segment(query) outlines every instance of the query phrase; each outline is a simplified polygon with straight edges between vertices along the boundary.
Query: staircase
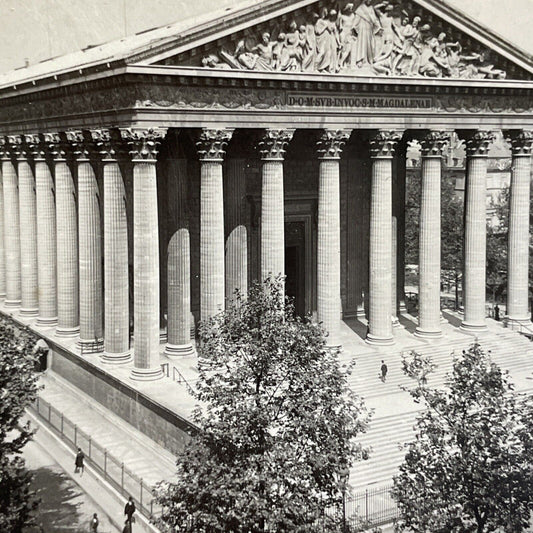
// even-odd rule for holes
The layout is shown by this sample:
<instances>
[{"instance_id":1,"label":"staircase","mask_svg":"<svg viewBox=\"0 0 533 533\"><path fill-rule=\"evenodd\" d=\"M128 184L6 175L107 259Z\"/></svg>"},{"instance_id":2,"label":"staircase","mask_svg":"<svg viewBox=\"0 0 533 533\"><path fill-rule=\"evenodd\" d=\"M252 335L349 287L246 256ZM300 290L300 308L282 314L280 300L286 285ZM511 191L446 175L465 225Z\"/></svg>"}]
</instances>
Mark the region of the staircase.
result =
<instances>
[{"instance_id":1,"label":"staircase","mask_svg":"<svg viewBox=\"0 0 533 533\"><path fill-rule=\"evenodd\" d=\"M451 371L453 359L451 352L460 353L474 342L473 337L461 336L453 339L443 339L436 343L416 347L365 353L355 357L356 361L354 369L348 383L352 389L364 398L366 403L376 411L367 432L357 440L364 446L371 448L370 459L356 463L350 471L350 485L353 491L360 491L368 487L390 484L393 475L397 473L405 454L405 445L414 438L413 425L421 407L413 402L410 397L401 387L413 387L413 382L403 374L401 366L401 353L413 349L422 355L429 356L438 367L428 378L428 386L440 388L444 386L447 373ZM509 372L516 391L523 393L533 391L533 344L525 337L517 333L500 327L480 335L478 342L485 351L490 351L493 361ZM379 378L382 358L386 362L389 370L385 384Z\"/></svg>"}]
</instances>

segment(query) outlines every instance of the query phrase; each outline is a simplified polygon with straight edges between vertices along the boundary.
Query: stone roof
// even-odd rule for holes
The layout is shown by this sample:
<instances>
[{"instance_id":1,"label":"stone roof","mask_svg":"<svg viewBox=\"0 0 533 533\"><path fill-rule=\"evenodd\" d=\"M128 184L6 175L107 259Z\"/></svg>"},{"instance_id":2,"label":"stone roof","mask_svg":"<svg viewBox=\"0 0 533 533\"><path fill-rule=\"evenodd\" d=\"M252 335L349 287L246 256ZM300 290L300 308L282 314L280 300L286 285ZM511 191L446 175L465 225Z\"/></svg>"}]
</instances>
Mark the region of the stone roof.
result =
<instances>
[{"instance_id":1,"label":"stone roof","mask_svg":"<svg viewBox=\"0 0 533 533\"><path fill-rule=\"evenodd\" d=\"M169 51L187 48L226 36L235 28L240 29L293 10L315 4L318 0L246 0L231 7L215 10L170 24L106 43L88 47L82 50L0 74L0 88L15 87L20 84L27 83L38 84L40 80L53 78L68 73L86 74L86 69L101 65L133 64L150 65L164 53L168 56ZM490 44L493 50L513 61L533 74L533 56L512 44L442 0L413 0L416 5L434 12L448 22L457 23L458 28L474 37L484 44Z\"/></svg>"}]
</instances>

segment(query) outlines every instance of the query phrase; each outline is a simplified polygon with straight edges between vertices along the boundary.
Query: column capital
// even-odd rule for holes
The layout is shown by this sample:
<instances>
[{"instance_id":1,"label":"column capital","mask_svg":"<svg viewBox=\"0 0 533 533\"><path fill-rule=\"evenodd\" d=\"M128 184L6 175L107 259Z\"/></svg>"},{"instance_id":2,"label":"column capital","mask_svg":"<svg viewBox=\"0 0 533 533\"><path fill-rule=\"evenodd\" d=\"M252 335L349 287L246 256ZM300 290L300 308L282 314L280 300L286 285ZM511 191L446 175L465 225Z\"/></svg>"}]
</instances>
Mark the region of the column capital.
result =
<instances>
[{"instance_id":1,"label":"column capital","mask_svg":"<svg viewBox=\"0 0 533 533\"><path fill-rule=\"evenodd\" d=\"M506 140L511 146L512 156L531 156L533 145L533 130L507 130L503 132Z\"/></svg>"},{"instance_id":2,"label":"column capital","mask_svg":"<svg viewBox=\"0 0 533 533\"><path fill-rule=\"evenodd\" d=\"M90 154L94 149L95 145L89 132L84 132L80 130L69 130L64 133L66 144L68 145L69 151L76 162L89 161Z\"/></svg>"},{"instance_id":3,"label":"column capital","mask_svg":"<svg viewBox=\"0 0 533 533\"><path fill-rule=\"evenodd\" d=\"M67 148L66 144L61 136L58 132L50 132L43 134L42 138L45 149L52 157L54 162L65 161L67 157ZM43 153L41 158L44 158L46 154Z\"/></svg>"},{"instance_id":4,"label":"column capital","mask_svg":"<svg viewBox=\"0 0 533 533\"><path fill-rule=\"evenodd\" d=\"M11 154L19 161L26 161L31 156L31 152L30 148L26 142L26 135L16 135L10 136Z\"/></svg>"},{"instance_id":5,"label":"column capital","mask_svg":"<svg viewBox=\"0 0 533 533\"><path fill-rule=\"evenodd\" d=\"M102 161L115 161L124 155L122 140L113 135L111 129L93 129L88 132L87 140L93 142L96 149L96 152L100 154Z\"/></svg>"},{"instance_id":6,"label":"column capital","mask_svg":"<svg viewBox=\"0 0 533 533\"><path fill-rule=\"evenodd\" d=\"M479 130L477 131L469 131L462 135L466 142L466 155L472 157L487 157L490 146L495 137L494 132L486 130Z\"/></svg>"},{"instance_id":7,"label":"column capital","mask_svg":"<svg viewBox=\"0 0 533 533\"><path fill-rule=\"evenodd\" d=\"M295 130L291 129L278 130L272 129L267 129L258 145L262 160L275 160L282 161L284 158L285 150L288 143L292 140Z\"/></svg>"},{"instance_id":8,"label":"column capital","mask_svg":"<svg viewBox=\"0 0 533 533\"><path fill-rule=\"evenodd\" d=\"M204 128L201 132L195 144L196 144L198 154L200 161L223 161L227 144L231 140L234 129L214 129Z\"/></svg>"},{"instance_id":9,"label":"column capital","mask_svg":"<svg viewBox=\"0 0 533 533\"><path fill-rule=\"evenodd\" d=\"M8 135L0 138L0 154L1 159L7 161L18 155L20 149L21 139L20 135Z\"/></svg>"},{"instance_id":10,"label":"column capital","mask_svg":"<svg viewBox=\"0 0 533 533\"><path fill-rule=\"evenodd\" d=\"M444 147L450 141L450 132L438 130L429 131L424 138L420 140L421 150L422 157L442 157Z\"/></svg>"},{"instance_id":11,"label":"column capital","mask_svg":"<svg viewBox=\"0 0 533 533\"><path fill-rule=\"evenodd\" d=\"M370 139L370 153L372 158L392 158L394 154L396 147L402 136L402 132L397 130L380 130L375 136Z\"/></svg>"},{"instance_id":12,"label":"column capital","mask_svg":"<svg viewBox=\"0 0 533 533\"><path fill-rule=\"evenodd\" d=\"M152 128L143 130L139 129L124 128L119 130L121 138L129 147L129 152L133 162L151 162L156 163L159 145L166 136L167 128Z\"/></svg>"},{"instance_id":13,"label":"column capital","mask_svg":"<svg viewBox=\"0 0 533 533\"><path fill-rule=\"evenodd\" d=\"M345 144L349 138L352 130L348 129L340 130L333 130L325 129L317 142L317 151L320 159L339 159Z\"/></svg>"}]
</instances>

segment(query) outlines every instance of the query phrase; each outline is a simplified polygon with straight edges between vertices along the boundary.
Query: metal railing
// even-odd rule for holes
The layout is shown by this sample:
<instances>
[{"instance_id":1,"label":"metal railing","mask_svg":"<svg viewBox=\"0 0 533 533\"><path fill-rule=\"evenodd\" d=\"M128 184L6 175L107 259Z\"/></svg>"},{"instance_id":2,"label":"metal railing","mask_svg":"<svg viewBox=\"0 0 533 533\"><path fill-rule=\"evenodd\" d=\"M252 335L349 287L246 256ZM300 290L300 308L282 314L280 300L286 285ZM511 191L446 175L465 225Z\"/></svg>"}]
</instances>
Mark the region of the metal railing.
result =
<instances>
[{"instance_id":1,"label":"metal railing","mask_svg":"<svg viewBox=\"0 0 533 533\"><path fill-rule=\"evenodd\" d=\"M160 365L163 372L166 376L171 378L171 379L179 384L183 384L186 388L189 393L192 394L194 393L194 389L180 371L175 367L170 367L170 363L166 362ZM173 368L171 373L170 368Z\"/></svg>"},{"instance_id":2,"label":"metal railing","mask_svg":"<svg viewBox=\"0 0 533 533\"><path fill-rule=\"evenodd\" d=\"M50 427L57 432L62 439L75 452L79 446L84 453L86 461L108 482L122 495L127 499L130 495L134 499L137 509L148 518L161 513L161 508L156 502L151 488L147 484L104 448L92 440L91 436L87 434L44 399L37 397L35 403L30 406L30 410L34 413Z\"/></svg>"},{"instance_id":3,"label":"metal railing","mask_svg":"<svg viewBox=\"0 0 533 533\"><path fill-rule=\"evenodd\" d=\"M504 321L504 326L523 335L524 335L533 341L533 327L523 322L506 318Z\"/></svg>"}]
</instances>

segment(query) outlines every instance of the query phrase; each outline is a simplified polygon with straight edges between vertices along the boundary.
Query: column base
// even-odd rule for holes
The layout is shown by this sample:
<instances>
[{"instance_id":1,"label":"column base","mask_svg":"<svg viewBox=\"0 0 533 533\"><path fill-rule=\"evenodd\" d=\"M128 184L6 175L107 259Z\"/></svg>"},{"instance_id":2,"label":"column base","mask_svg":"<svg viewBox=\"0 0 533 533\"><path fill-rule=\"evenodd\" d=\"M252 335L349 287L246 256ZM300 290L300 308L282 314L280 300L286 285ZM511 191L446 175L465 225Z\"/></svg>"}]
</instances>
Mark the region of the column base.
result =
<instances>
[{"instance_id":1,"label":"column base","mask_svg":"<svg viewBox=\"0 0 533 533\"><path fill-rule=\"evenodd\" d=\"M27 317L29 318L38 316L38 308L31 309L25 308L21 308L18 314L22 317Z\"/></svg>"},{"instance_id":2,"label":"column base","mask_svg":"<svg viewBox=\"0 0 533 533\"><path fill-rule=\"evenodd\" d=\"M78 335L80 330L79 327L70 327L72 328L64 327L60 327L58 326L55 331L55 335L59 337L74 337Z\"/></svg>"},{"instance_id":3,"label":"column base","mask_svg":"<svg viewBox=\"0 0 533 533\"><path fill-rule=\"evenodd\" d=\"M21 300L12 300L6 299L4 303L4 306L7 308L16 308L20 307L21 303Z\"/></svg>"},{"instance_id":4,"label":"column base","mask_svg":"<svg viewBox=\"0 0 533 533\"><path fill-rule=\"evenodd\" d=\"M152 368L143 369L139 368L134 368L131 370L130 377L132 380L145 382L158 380L164 377L161 367L154 367Z\"/></svg>"},{"instance_id":5,"label":"column base","mask_svg":"<svg viewBox=\"0 0 533 533\"><path fill-rule=\"evenodd\" d=\"M103 340L95 340L97 339L89 340L80 338L77 343L77 346L80 350L82 355L89 354L96 354L100 353L101 354L104 350L104 344Z\"/></svg>"},{"instance_id":6,"label":"column base","mask_svg":"<svg viewBox=\"0 0 533 533\"><path fill-rule=\"evenodd\" d=\"M382 346L390 345L394 344L394 337L379 337L368 333L365 339L365 342L371 345Z\"/></svg>"},{"instance_id":7,"label":"column base","mask_svg":"<svg viewBox=\"0 0 533 533\"><path fill-rule=\"evenodd\" d=\"M518 323L522 325L528 326L532 326L532 324L531 320L529 316L521 317L509 316L505 315L502 321L505 322L513 322Z\"/></svg>"},{"instance_id":8,"label":"column base","mask_svg":"<svg viewBox=\"0 0 533 533\"><path fill-rule=\"evenodd\" d=\"M36 322L36 326L48 328L55 327L57 324L57 317L38 317Z\"/></svg>"},{"instance_id":9,"label":"column base","mask_svg":"<svg viewBox=\"0 0 533 533\"><path fill-rule=\"evenodd\" d=\"M194 348L191 343L180 345L174 345L167 342L164 353L170 359L177 359L188 356L194 356L196 353Z\"/></svg>"},{"instance_id":10,"label":"column base","mask_svg":"<svg viewBox=\"0 0 533 533\"><path fill-rule=\"evenodd\" d=\"M460 330L467 332L473 333L486 331L488 329L486 324L474 324L466 322L463 321L460 327Z\"/></svg>"},{"instance_id":11,"label":"column base","mask_svg":"<svg viewBox=\"0 0 533 533\"><path fill-rule=\"evenodd\" d=\"M133 358L131 350L126 351L128 352L118 353L114 353L104 352L101 358L101 362L105 364L112 365L117 365L126 364L132 362Z\"/></svg>"},{"instance_id":12,"label":"column base","mask_svg":"<svg viewBox=\"0 0 533 533\"><path fill-rule=\"evenodd\" d=\"M398 317L394 316L391 320L392 326L394 328L402 328L404 327L400 322Z\"/></svg>"},{"instance_id":13,"label":"column base","mask_svg":"<svg viewBox=\"0 0 533 533\"><path fill-rule=\"evenodd\" d=\"M431 339L440 338L444 335L443 334L441 330L427 330L417 327L415 329L414 336L419 337L417 338Z\"/></svg>"},{"instance_id":14,"label":"column base","mask_svg":"<svg viewBox=\"0 0 533 533\"><path fill-rule=\"evenodd\" d=\"M160 344L164 344L167 342L168 338L167 332L165 329L161 329L159 334Z\"/></svg>"}]
</instances>

